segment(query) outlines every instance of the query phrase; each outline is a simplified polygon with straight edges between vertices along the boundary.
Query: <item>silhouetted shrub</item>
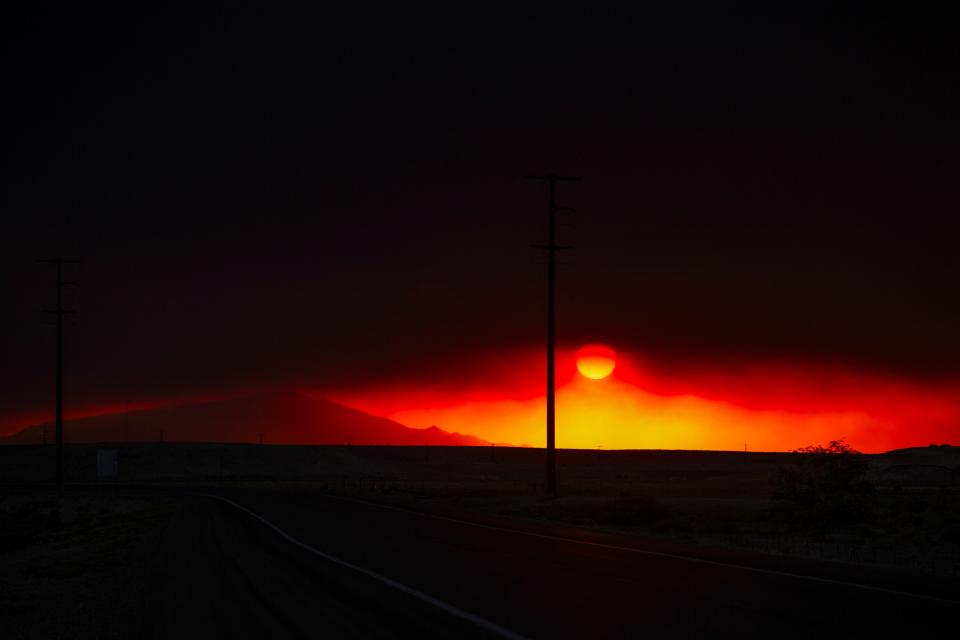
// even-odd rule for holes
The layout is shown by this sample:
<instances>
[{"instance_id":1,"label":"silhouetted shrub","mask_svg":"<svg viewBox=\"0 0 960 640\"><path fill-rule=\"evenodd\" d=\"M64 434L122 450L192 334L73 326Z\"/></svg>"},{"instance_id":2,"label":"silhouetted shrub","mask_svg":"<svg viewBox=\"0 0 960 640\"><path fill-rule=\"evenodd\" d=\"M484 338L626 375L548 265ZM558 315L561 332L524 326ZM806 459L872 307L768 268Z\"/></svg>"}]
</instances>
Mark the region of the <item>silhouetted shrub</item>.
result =
<instances>
[{"instance_id":1,"label":"silhouetted shrub","mask_svg":"<svg viewBox=\"0 0 960 640\"><path fill-rule=\"evenodd\" d=\"M813 445L794 450L801 455L795 465L782 467L778 474L775 495L779 502L781 515L791 524L807 531L818 538L837 528L857 529L875 520L876 490L869 476L869 463L865 457L842 440L833 440L827 446Z\"/></svg>"},{"instance_id":2,"label":"silhouetted shrub","mask_svg":"<svg viewBox=\"0 0 960 640\"><path fill-rule=\"evenodd\" d=\"M850 454L861 454L844 440L840 439L831 441L826 447L819 445L810 445L796 449L792 452L797 453L820 454L835 454L839 455Z\"/></svg>"}]
</instances>

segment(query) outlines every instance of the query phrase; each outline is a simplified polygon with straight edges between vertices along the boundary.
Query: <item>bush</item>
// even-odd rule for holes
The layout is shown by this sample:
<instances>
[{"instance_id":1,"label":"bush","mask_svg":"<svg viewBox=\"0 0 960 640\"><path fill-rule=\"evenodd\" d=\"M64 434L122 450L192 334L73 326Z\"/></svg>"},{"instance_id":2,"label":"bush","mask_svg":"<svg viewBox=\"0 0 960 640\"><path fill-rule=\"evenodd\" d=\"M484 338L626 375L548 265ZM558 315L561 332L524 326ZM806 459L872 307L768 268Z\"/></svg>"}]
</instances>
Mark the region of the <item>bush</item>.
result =
<instances>
[{"instance_id":1,"label":"bush","mask_svg":"<svg viewBox=\"0 0 960 640\"><path fill-rule=\"evenodd\" d=\"M781 468L777 479L775 496L780 502L781 512L789 522L820 538L836 528L861 529L875 519L876 490L869 476L869 464L866 458L843 440L833 440L827 446L813 445L796 449L794 453L802 454L796 464Z\"/></svg>"}]
</instances>

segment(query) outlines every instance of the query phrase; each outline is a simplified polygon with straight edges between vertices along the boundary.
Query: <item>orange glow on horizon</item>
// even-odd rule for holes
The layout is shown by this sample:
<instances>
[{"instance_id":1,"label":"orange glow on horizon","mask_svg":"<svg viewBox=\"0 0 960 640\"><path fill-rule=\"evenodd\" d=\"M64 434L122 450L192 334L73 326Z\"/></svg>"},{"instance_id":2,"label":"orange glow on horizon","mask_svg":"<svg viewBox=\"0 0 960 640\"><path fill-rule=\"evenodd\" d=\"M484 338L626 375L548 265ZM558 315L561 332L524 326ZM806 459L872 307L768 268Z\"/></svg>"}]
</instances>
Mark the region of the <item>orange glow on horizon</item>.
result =
<instances>
[{"instance_id":1,"label":"orange glow on horizon","mask_svg":"<svg viewBox=\"0 0 960 640\"><path fill-rule=\"evenodd\" d=\"M562 448L736 449L748 442L754 450L784 450L785 441L818 442L839 431L844 434L854 433L871 424L869 416L859 412L835 412L807 413L780 411L752 411L731 404L707 400L692 395L676 396L659 396L612 377L600 385L587 378L576 378L557 390L557 444ZM475 434L494 442L543 446L545 413L543 397L528 400L488 400L447 407L412 409L392 413L387 417L415 428L436 425L448 430Z\"/></svg>"},{"instance_id":2,"label":"orange glow on horizon","mask_svg":"<svg viewBox=\"0 0 960 640\"><path fill-rule=\"evenodd\" d=\"M941 443L960 444L960 381L926 385L828 366L773 364L658 370L632 354L616 353L616 374L597 380L578 374L578 353L560 348L557 361L557 444L562 448L743 450L745 445L752 451L784 451L841 438L864 452L880 452L896 448ZM417 428L434 427L471 434L495 443L544 446L545 407L540 353L532 351L510 355L511 371L503 370L503 357L469 367L471 384L458 386L453 374L436 381L410 380L335 392L316 392L339 402Z\"/></svg>"},{"instance_id":3,"label":"orange glow on horizon","mask_svg":"<svg viewBox=\"0 0 960 640\"><path fill-rule=\"evenodd\" d=\"M598 343L591 343L580 348L576 355L576 366L581 375L594 380L599 380L607 377L612 374L616 366L616 353L606 345Z\"/></svg>"}]
</instances>

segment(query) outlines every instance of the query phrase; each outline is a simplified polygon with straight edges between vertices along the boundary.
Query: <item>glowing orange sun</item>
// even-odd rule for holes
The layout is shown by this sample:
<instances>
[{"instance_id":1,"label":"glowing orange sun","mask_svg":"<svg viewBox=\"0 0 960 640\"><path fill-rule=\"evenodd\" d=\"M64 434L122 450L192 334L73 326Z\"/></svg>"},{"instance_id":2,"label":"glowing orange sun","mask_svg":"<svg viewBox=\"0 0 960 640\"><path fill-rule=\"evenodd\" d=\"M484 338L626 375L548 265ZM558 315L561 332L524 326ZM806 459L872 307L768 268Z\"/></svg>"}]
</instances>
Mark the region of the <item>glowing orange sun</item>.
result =
<instances>
[{"instance_id":1,"label":"glowing orange sun","mask_svg":"<svg viewBox=\"0 0 960 640\"><path fill-rule=\"evenodd\" d=\"M585 377L597 380L605 378L614 371L616 364L616 353L607 345L596 343L592 343L583 346L577 351L576 362L578 371Z\"/></svg>"}]
</instances>

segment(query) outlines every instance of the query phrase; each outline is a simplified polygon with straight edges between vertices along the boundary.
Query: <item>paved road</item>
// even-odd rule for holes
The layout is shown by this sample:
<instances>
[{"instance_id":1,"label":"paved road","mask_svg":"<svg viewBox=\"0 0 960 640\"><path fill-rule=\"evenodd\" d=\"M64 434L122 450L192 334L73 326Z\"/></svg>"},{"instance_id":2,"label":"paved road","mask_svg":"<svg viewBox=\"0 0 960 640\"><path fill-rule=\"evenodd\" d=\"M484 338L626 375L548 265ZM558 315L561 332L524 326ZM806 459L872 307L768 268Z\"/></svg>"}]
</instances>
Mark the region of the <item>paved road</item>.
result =
<instances>
[{"instance_id":1,"label":"paved road","mask_svg":"<svg viewBox=\"0 0 960 640\"><path fill-rule=\"evenodd\" d=\"M772 637L863 637L872 633L916 633L953 626L960 617L960 604L825 581L615 548L637 544L633 539L603 536L604 545L582 544L539 533L532 535L373 505L364 502L306 493L257 490L218 490L216 498L189 495L160 544L136 633L142 637L270 638L357 637L501 637L558 638L695 638L711 636Z\"/></svg>"}]
</instances>

